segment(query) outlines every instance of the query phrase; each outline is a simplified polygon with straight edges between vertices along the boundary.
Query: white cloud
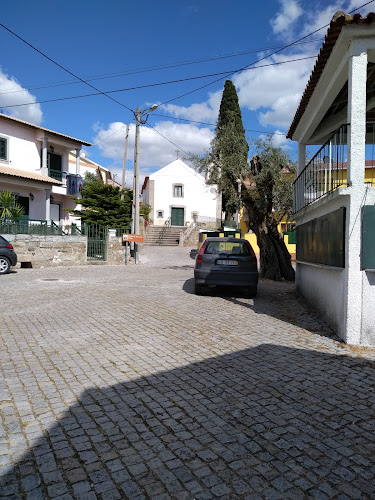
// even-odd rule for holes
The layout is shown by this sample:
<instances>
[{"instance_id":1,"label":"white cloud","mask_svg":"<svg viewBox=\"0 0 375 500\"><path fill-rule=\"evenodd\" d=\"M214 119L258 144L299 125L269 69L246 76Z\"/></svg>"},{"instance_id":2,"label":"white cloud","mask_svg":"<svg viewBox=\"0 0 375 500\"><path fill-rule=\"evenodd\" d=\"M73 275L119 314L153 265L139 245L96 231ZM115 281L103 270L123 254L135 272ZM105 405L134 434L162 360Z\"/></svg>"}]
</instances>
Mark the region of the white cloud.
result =
<instances>
[{"instance_id":1,"label":"white cloud","mask_svg":"<svg viewBox=\"0 0 375 500\"><path fill-rule=\"evenodd\" d=\"M42 112L39 104L35 104L22 106L18 106L13 108L5 108L8 106L20 104L26 102L36 102L36 98L32 95L13 78L8 76L0 71L0 109L8 113L12 116L32 123L38 125L40 125L42 121Z\"/></svg>"},{"instance_id":2,"label":"white cloud","mask_svg":"<svg viewBox=\"0 0 375 500\"><path fill-rule=\"evenodd\" d=\"M275 34L279 34L289 29L292 24L301 16L303 12L300 6L298 1L294 0L281 0L281 9L276 16L275 19L270 22L272 29Z\"/></svg>"},{"instance_id":3,"label":"white cloud","mask_svg":"<svg viewBox=\"0 0 375 500\"><path fill-rule=\"evenodd\" d=\"M188 153L197 154L204 154L209 148L213 133L209 128L200 128L194 125L188 124L177 124L170 121L158 122L153 128L146 126L140 126L140 164L145 174L150 170L150 167L157 167L161 168L177 158L176 148L180 150L179 157L182 158ZM125 129L126 125L121 122L113 122L105 129L101 127L97 130L97 134L94 140L94 144L101 150L101 153L104 157L111 158L120 163L123 158L124 151ZM129 131L128 159L133 163L134 155L134 143L135 125L131 124ZM174 143L168 142L165 137Z\"/></svg>"},{"instance_id":4,"label":"white cloud","mask_svg":"<svg viewBox=\"0 0 375 500\"><path fill-rule=\"evenodd\" d=\"M193 104L187 107L169 104L160 107L162 109L176 117L188 119L196 121L206 121L216 123L218 117L221 99L222 97L222 91L210 93L207 102Z\"/></svg>"},{"instance_id":5,"label":"white cloud","mask_svg":"<svg viewBox=\"0 0 375 500\"><path fill-rule=\"evenodd\" d=\"M263 126L269 126L287 128L291 123L312 69L314 63L314 59L308 59L280 65L263 67L252 70L248 70L236 76L233 80L238 92L240 107L246 107L250 110L258 112L258 119ZM292 56L288 55L275 55L268 62L282 62L291 58L300 58L309 56L311 53L307 53Z\"/></svg>"}]
</instances>

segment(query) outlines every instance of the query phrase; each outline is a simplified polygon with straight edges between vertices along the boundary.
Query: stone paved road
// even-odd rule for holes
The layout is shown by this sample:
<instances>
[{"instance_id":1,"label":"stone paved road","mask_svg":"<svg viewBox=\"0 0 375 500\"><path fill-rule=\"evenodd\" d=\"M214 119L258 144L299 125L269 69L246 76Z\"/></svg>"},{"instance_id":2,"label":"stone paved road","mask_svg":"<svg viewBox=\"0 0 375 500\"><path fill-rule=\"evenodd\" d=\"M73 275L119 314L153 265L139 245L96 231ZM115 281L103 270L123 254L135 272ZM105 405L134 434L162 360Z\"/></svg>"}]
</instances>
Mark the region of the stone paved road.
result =
<instances>
[{"instance_id":1,"label":"stone paved road","mask_svg":"<svg viewBox=\"0 0 375 500\"><path fill-rule=\"evenodd\" d=\"M261 282L257 299L211 293L200 298L193 294L192 263L186 249L149 248L141 266L114 267L98 266L63 269L24 269L0 278L0 364L2 379L0 387L0 497L10 499L134 499L285 498L343 499L375 498L375 351L349 348L337 341L326 326L297 299L292 285Z\"/></svg>"}]
</instances>

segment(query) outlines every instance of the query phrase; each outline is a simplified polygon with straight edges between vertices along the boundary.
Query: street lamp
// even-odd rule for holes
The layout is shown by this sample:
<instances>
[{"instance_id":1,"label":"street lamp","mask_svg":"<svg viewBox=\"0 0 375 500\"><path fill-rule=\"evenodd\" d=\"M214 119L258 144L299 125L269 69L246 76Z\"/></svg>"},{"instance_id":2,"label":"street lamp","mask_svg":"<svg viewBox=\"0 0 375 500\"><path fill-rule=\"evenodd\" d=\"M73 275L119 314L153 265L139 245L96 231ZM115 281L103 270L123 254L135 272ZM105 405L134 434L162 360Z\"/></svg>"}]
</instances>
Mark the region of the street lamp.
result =
<instances>
[{"instance_id":1,"label":"street lamp","mask_svg":"<svg viewBox=\"0 0 375 500\"><path fill-rule=\"evenodd\" d=\"M147 122L148 117L151 112L157 109L158 105L153 105L152 107L145 110L141 111L139 106L134 114L136 121L135 139L134 156L134 172L133 195L133 206L134 210L133 225L133 234L139 234L139 219L140 215L139 196L139 125ZM134 243L134 251L135 263L139 265L139 243Z\"/></svg>"}]
</instances>

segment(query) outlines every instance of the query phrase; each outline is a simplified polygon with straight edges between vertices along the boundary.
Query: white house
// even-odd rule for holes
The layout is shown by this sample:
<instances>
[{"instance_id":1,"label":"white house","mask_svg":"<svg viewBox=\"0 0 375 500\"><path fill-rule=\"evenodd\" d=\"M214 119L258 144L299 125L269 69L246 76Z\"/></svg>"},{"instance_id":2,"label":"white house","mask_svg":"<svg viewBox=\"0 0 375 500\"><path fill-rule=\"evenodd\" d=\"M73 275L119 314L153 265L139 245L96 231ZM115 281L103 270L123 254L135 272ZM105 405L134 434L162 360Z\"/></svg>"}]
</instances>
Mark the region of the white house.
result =
<instances>
[{"instance_id":1,"label":"white house","mask_svg":"<svg viewBox=\"0 0 375 500\"><path fill-rule=\"evenodd\" d=\"M352 17L339 11L332 20L313 71L287 136L298 142L298 177L295 183L295 212L297 245L296 282L298 290L321 314L343 340L354 345L375 345L374 309L375 299L375 169L374 147L375 129L375 13L363 18L358 13ZM306 166L306 145L320 145L320 149Z\"/></svg>"},{"instance_id":2,"label":"white house","mask_svg":"<svg viewBox=\"0 0 375 500\"><path fill-rule=\"evenodd\" d=\"M172 226L184 226L194 221L216 224L221 217L221 196L218 195L216 185L207 186L204 177L181 160L177 159L146 178L142 188L143 202L151 206L150 218L155 225L162 225L169 219Z\"/></svg>"},{"instance_id":3,"label":"white house","mask_svg":"<svg viewBox=\"0 0 375 500\"><path fill-rule=\"evenodd\" d=\"M81 151L82 146L88 146L92 144L0 113L0 190L10 191L17 195L18 202L24 207L25 213L30 219L53 221L63 226L80 221L64 209L78 207L70 197L79 196L83 177L87 171L98 174L106 184L111 181L111 175L109 171L86 157Z\"/></svg>"}]
</instances>

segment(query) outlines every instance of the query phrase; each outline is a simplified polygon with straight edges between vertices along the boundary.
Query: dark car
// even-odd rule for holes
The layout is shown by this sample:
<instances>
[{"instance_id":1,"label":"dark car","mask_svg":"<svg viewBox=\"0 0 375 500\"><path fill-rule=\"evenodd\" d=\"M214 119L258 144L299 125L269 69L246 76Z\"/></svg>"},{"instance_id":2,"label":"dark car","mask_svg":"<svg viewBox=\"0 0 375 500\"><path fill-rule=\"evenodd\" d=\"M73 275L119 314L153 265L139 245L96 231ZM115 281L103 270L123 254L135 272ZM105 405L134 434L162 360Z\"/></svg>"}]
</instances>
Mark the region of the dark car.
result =
<instances>
[{"instance_id":1,"label":"dark car","mask_svg":"<svg viewBox=\"0 0 375 500\"><path fill-rule=\"evenodd\" d=\"M13 247L6 239L0 236L0 274L5 274L10 272L10 267L17 265L17 254L14 252Z\"/></svg>"},{"instance_id":2,"label":"dark car","mask_svg":"<svg viewBox=\"0 0 375 500\"><path fill-rule=\"evenodd\" d=\"M246 296L251 297L256 297L259 275L257 265L257 259L253 249L248 241L244 239L229 237L209 237L204 240L196 256L194 272L195 284L195 294L200 295L204 286L210 286L241 287L246 289Z\"/></svg>"}]
</instances>

